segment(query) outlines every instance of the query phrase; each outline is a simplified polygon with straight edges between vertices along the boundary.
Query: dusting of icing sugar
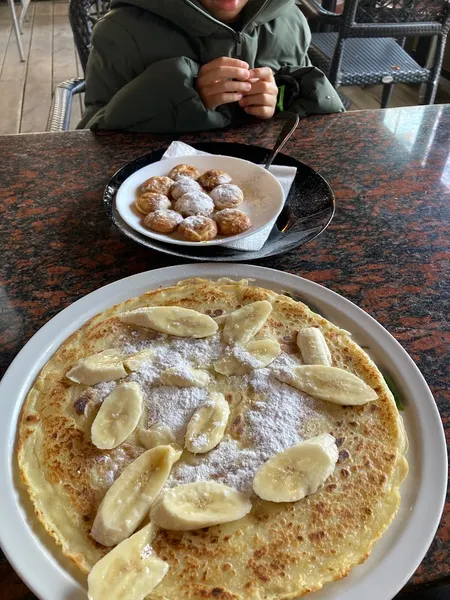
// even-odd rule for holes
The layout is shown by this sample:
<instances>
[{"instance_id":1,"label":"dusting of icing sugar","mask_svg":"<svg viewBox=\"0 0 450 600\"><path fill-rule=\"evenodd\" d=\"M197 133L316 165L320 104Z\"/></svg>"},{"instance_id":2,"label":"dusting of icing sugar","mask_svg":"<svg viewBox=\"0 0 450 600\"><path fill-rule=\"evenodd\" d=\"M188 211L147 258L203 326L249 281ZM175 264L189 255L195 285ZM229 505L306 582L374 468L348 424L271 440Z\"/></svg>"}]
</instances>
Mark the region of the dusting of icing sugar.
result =
<instances>
[{"instance_id":1,"label":"dusting of icing sugar","mask_svg":"<svg viewBox=\"0 0 450 600\"><path fill-rule=\"evenodd\" d=\"M214 211L214 204L212 200L208 195L201 191L194 191L196 190L185 193L176 203L174 209L184 216L201 215L208 216Z\"/></svg>"},{"instance_id":2,"label":"dusting of icing sugar","mask_svg":"<svg viewBox=\"0 0 450 600\"><path fill-rule=\"evenodd\" d=\"M242 190L236 185L232 184L222 184L213 189L210 194L211 198L212 198L217 209L221 209L229 207L232 208L237 207L242 201L244 197Z\"/></svg>"},{"instance_id":3,"label":"dusting of icing sugar","mask_svg":"<svg viewBox=\"0 0 450 600\"><path fill-rule=\"evenodd\" d=\"M297 357L282 353L268 368L256 369L246 375L229 377L227 383L230 389L242 391L249 400L242 418L242 424L239 441L227 434L217 447L204 454L190 455L186 462L176 463L166 484L168 489L180 484L201 481L217 481L250 494L254 475L258 469L268 458L303 440L302 427L306 422L319 416L320 410L318 402L296 389L277 380L272 373L278 369L289 369L301 363ZM177 373L188 374L192 368L207 368L226 352L231 352L241 361L254 368L260 366L253 357L242 348L224 346L218 333L211 337L200 339L174 337L160 334L152 339L139 341L135 338L123 345L122 351L131 354L150 347L153 353L150 359L142 364L139 371L130 374L129 379L139 382L144 392L148 418L148 427L157 422L164 423L173 433L178 443L183 445L187 425L198 407L209 402L209 392L207 388L162 386L160 382L161 375L167 368L176 369ZM194 440L194 447L201 448L207 441L206 435L202 434Z\"/></svg>"},{"instance_id":4,"label":"dusting of icing sugar","mask_svg":"<svg viewBox=\"0 0 450 600\"><path fill-rule=\"evenodd\" d=\"M161 386L147 389L147 404L148 424L150 425L156 422L161 422L168 426L179 444L184 445L184 438L186 431L187 425L195 410L204 403L208 396L208 390L192 387L181 388L169 386Z\"/></svg>"},{"instance_id":5,"label":"dusting of icing sugar","mask_svg":"<svg viewBox=\"0 0 450 600\"><path fill-rule=\"evenodd\" d=\"M196 383L195 374L189 365L185 362L177 365L171 368L171 372L173 375L191 383L192 384ZM209 376L207 380L210 380ZM200 387L205 387L203 386L197 386ZM206 376L208 374L205 372Z\"/></svg>"},{"instance_id":6,"label":"dusting of icing sugar","mask_svg":"<svg viewBox=\"0 0 450 600\"><path fill-rule=\"evenodd\" d=\"M182 368L182 364L197 368L206 367L210 366L213 361L219 358L223 350L223 345L220 339L220 333L209 337L199 339L174 337L162 334L150 341L144 341L140 342L135 345L130 343L125 344L122 349L125 354L132 354L144 349L151 348L153 355L148 362L144 363L144 369L151 367L160 370L164 370L168 368L177 367Z\"/></svg>"},{"instance_id":7,"label":"dusting of icing sugar","mask_svg":"<svg viewBox=\"0 0 450 600\"><path fill-rule=\"evenodd\" d=\"M185 176L180 176L172 187L170 191L173 198L177 200L187 193L193 191L202 191L201 187L196 181L189 177Z\"/></svg>"},{"instance_id":8,"label":"dusting of icing sugar","mask_svg":"<svg viewBox=\"0 0 450 600\"><path fill-rule=\"evenodd\" d=\"M290 368L304 364L301 359L300 354L292 355L287 354L282 352L271 364L271 368Z\"/></svg>"},{"instance_id":9,"label":"dusting of icing sugar","mask_svg":"<svg viewBox=\"0 0 450 600\"><path fill-rule=\"evenodd\" d=\"M195 449L201 449L208 441L208 437L206 433L203 433L198 436L190 441L191 446ZM198 415L194 414L193 419Z\"/></svg>"},{"instance_id":10,"label":"dusting of icing sugar","mask_svg":"<svg viewBox=\"0 0 450 600\"><path fill-rule=\"evenodd\" d=\"M124 469L130 462L130 457L125 450L119 447L114 450L114 455L113 457L108 454L99 455L95 456L93 466L90 472L91 477L93 480L93 486L101 491L105 492L114 482Z\"/></svg>"},{"instance_id":11,"label":"dusting of icing sugar","mask_svg":"<svg viewBox=\"0 0 450 600\"><path fill-rule=\"evenodd\" d=\"M274 378L270 368L254 370L249 375L229 377L231 386L252 391L257 394L257 400L251 403L243 416L241 441L226 436L217 447L205 454L195 456L187 463L176 463L166 485L170 488L176 485L198 481L218 481L246 493L250 493L254 476L259 467L272 456L302 441L302 424L317 417L320 411L318 402ZM278 366L300 364L295 359L282 354ZM196 441L200 447L198 437Z\"/></svg>"},{"instance_id":12,"label":"dusting of icing sugar","mask_svg":"<svg viewBox=\"0 0 450 600\"><path fill-rule=\"evenodd\" d=\"M211 194L210 194L214 201L215 200L221 198L226 198L231 199L237 196L242 195L242 191L237 185L233 184L221 184L212 190Z\"/></svg>"},{"instance_id":13,"label":"dusting of icing sugar","mask_svg":"<svg viewBox=\"0 0 450 600\"><path fill-rule=\"evenodd\" d=\"M271 363L270 367L273 373L285 373L287 376L292 374L292 368L304 364L299 355L292 356L282 353Z\"/></svg>"},{"instance_id":14,"label":"dusting of icing sugar","mask_svg":"<svg viewBox=\"0 0 450 600\"><path fill-rule=\"evenodd\" d=\"M187 226L195 228L196 227L200 227L208 223L209 223L208 218L203 215L194 215L187 217L184 221L184 226Z\"/></svg>"},{"instance_id":15,"label":"dusting of icing sugar","mask_svg":"<svg viewBox=\"0 0 450 600\"><path fill-rule=\"evenodd\" d=\"M138 382L144 388L152 385L156 383L159 379L162 371L155 366L151 361L151 358L140 366L139 372L134 372L129 375L129 380Z\"/></svg>"},{"instance_id":16,"label":"dusting of icing sugar","mask_svg":"<svg viewBox=\"0 0 450 600\"><path fill-rule=\"evenodd\" d=\"M316 400L307 396L296 389L275 379L271 373L271 369L259 369L248 375L248 380L251 387L258 395L260 399L252 405L246 414L244 419L246 435L251 443L259 448L266 461L271 456L301 441L300 431L303 423L317 416L318 404Z\"/></svg>"},{"instance_id":17,"label":"dusting of icing sugar","mask_svg":"<svg viewBox=\"0 0 450 600\"><path fill-rule=\"evenodd\" d=\"M151 545L149 544L147 544L141 551L140 555L141 559L145 559L155 554L155 553Z\"/></svg>"},{"instance_id":18,"label":"dusting of icing sugar","mask_svg":"<svg viewBox=\"0 0 450 600\"><path fill-rule=\"evenodd\" d=\"M162 422L172 431L178 443L183 444L187 425L195 410L207 401L209 393L207 389L192 387L181 388L173 386L160 386L161 373L170 368L187 379L192 379L191 368L199 368L208 366L221 355L223 348L219 334L210 337L201 339L183 338L168 336L148 342L141 342L136 345L126 344L122 350L128 354L133 354L145 348L151 347L152 355L149 360L143 363L138 371L130 374L129 379L138 382L143 390L147 408L148 426L156 422Z\"/></svg>"},{"instance_id":19,"label":"dusting of icing sugar","mask_svg":"<svg viewBox=\"0 0 450 600\"><path fill-rule=\"evenodd\" d=\"M261 366L261 362L253 355L245 350L242 346L236 345L230 350L230 354L235 358L243 365L247 366L253 369L257 369Z\"/></svg>"},{"instance_id":20,"label":"dusting of icing sugar","mask_svg":"<svg viewBox=\"0 0 450 600\"><path fill-rule=\"evenodd\" d=\"M259 466L263 463L264 459L258 450L241 448L238 442L231 438L225 438L221 443L208 453L193 456L189 463L175 463L166 487L170 488L185 483L201 481L216 481L227 485L240 491L249 492L251 488L254 474Z\"/></svg>"},{"instance_id":21,"label":"dusting of icing sugar","mask_svg":"<svg viewBox=\"0 0 450 600\"><path fill-rule=\"evenodd\" d=\"M102 401L114 390L117 385L117 381L111 381L109 382L102 382L95 385L92 387L97 391L98 395L98 401Z\"/></svg>"}]
</instances>

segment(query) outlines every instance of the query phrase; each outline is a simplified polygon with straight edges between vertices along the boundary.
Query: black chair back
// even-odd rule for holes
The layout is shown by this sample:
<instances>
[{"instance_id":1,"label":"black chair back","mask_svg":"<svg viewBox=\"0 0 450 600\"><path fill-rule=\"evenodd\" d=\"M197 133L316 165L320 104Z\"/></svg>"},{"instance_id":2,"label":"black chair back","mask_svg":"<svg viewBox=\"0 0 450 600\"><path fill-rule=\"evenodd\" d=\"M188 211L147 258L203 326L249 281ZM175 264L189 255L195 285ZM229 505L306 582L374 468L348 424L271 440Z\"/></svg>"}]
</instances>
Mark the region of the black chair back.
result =
<instances>
[{"instance_id":1,"label":"black chair back","mask_svg":"<svg viewBox=\"0 0 450 600\"><path fill-rule=\"evenodd\" d=\"M345 0L340 31L341 37L388 37L401 38L415 36L438 35L446 35L450 27L450 0Z\"/></svg>"},{"instance_id":2,"label":"black chair back","mask_svg":"<svg viewBox=\"0 0 450 600\"><path fill-rule=\"evenodd\" d=\"M339 31L336 45L329 71L330 80L335 85L339 83L342 59L345 40L351 38L394 38L400 41L402 48L406 38L415 37L434 36L437 41L435 50L429 53L428 62L432 59L432 63L428 69L423 69L421 74L413 72L403 81L418 82L427 82L427 87L424 99L425 104L433 103L435 98L444 54L446 40L450 27L450 0L345 0L344 8L340 21ZM391 82L395 80L392 75L389 82L383 77L384 88L381 107L387 106L392 88ZM396 73L399 80L400 73Z\"/></svg>"},{"instance_id":3,"label":"black chair back","mask_svg":"<svg viewBox=\"0 0 450 600\"><path fill-rule=\"evenodd\" d=\"M83 71L85 73L89 54L91 47L93 27L99 19L107 13L109 9L110 0L69 0L69 18L74 37L75 43Z\"/></svg>"},{"instance_id":4,"label":"black chair back","mask_svg":"<svg viewBox=\"0 0 450 600\"><path fill-rule=\"evenodd\" d=\"M446 17L448 20L448 2L442 0L360 0L356 14L356 21L362 23L440 23L444 24Z\"/></svg>"}]
</instances>

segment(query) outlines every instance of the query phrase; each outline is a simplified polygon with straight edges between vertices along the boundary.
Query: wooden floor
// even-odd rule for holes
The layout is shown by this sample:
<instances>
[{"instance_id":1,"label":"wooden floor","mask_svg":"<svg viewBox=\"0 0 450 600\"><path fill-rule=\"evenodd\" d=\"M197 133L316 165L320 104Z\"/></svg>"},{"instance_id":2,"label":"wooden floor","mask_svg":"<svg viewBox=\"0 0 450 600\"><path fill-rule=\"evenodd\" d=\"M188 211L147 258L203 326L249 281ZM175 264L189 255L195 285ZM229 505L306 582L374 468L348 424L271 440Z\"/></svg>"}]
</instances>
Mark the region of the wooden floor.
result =
<instances>
[{"instance_id":1,"label":"wooden floor","mask_svg":"<svg viewBox=\"0 0 450 600\"><path fill-rule=\"evenodd\" d=\"M377 86L368 86L363 88L357 87L346 87L340 88L340 92L350 100L351 104L349 110L379 109L380 105L383 86L379 85ZM409 85L399 84L394 86L392 95L389 102L389 108L397 107L412 106L420 104L420 99L421 85ZM450 94L439 87L435 103L450 103Z\"/></svg>"},{"instance_id":2,"label":"wooden floor","mask_svg":"<svg viewBox=\"0 0 450 600\"><path fill-rule=\"evenodd\" d=\"M0 2L0 134L27 133L45 131L53 92L56 85L64 80L83 75L75 49L67 14L68 0L46 0L31 3L27 15L27 20L24 25L23 40L26 62L20 62L15 36L12 29L10 12L7 4ZM373 86L369 88L348 87L341 90L351 102L350 110L375 109L380 107L381 86ZM389 106L407 106L419 104L419 86L396 85ZM71 129L75 127L81 116L82 106L82 96L75 96L71 117ZM439 102L450 102L450 96L441 92L438 98Z\"/></svg>"},{"instance_id":3,"label":"wooden floor","mask_svg":"<svg viewBox=\"0 0 450 600\"><path fill-rule=\"evenodd\" d=\"M57 84L69 78L81 75L81 70L75 50L72 33L67 16L67 2L54 0L55 1L31 2L27 14L27 20L24 24L23 40L26 62L20 62L16 40L12 29L10 12L7 4L0 4L0 134L40 132L46 129L53 90ZM81 117L81 97L76 97L71 114L71 128L74 128Z\"/></svg>"}]
</instances>

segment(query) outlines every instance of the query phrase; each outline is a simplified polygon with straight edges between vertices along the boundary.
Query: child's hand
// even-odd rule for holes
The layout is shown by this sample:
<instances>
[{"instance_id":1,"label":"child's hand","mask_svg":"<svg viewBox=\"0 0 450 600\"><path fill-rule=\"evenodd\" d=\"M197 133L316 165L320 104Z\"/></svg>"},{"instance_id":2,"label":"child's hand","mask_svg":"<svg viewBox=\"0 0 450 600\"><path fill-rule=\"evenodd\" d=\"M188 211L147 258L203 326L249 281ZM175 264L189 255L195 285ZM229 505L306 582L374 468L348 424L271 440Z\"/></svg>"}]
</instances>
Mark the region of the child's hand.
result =
<instances>
[{"instance_id":1,"label":"child's hand","mask_svg":"<svg viewBox=\"0 0 450 600\"><path fill-rule=\"evenodd\" d=\"M245 92L249 92L253 86L247 81L250 77L249 65L245 62L237 59L226 57L222 57L202 66L199 72L196 84L196 89L203 103L207 109L214 109L221 105L239 101L243 98Z\"/></svg>"},{"instance_id":2,"label":"child's hand","mask_svg":"<svg viewBox=\"0 0 450 600\"><path fill-rule=\"evenodd\" d=\"M263 67L250 70L251 91L245 93L243 98L239 102L240 106L244 109L245 112L254 116L264 119L269 119L274 115L278 96L278 88L276 84L272 70L267 67Z\"/></svg>"}]
</instances>

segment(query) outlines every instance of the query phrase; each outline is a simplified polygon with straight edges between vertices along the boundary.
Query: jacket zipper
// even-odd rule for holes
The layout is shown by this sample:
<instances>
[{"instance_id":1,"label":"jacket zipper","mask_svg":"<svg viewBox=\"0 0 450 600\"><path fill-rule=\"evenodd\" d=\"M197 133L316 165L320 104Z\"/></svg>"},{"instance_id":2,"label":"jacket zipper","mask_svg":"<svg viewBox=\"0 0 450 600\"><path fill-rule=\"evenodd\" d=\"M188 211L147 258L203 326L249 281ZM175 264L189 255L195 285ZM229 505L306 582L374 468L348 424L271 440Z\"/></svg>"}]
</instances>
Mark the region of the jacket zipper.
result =
<instances>
[{"instance_id":1,"label":"jacket zipper","mask_svg":"<svg viewBox=\"0 0 450 600\"><path fill-rule=\"evenodd\" d=\"M224 23L216 19L211 15L200 8L194 4L189 0L185 0L187 3L207 18L220 26L224 27L224 28L232 33L236 41L236 50L237 58L241 58L243 42L243 34L245 33L252 21L256 19L270 2L270 0L266 0L264 3L255 15L250 23L249 23L243 28L241 32L236 32L235 30Z\"/></svg>"},{"instance_id":2,"label":"jacket zipper","mask_svg":"<svg viewBox=\"0 0 450 600\"><path fill-rule=\"evenodd\" d=\"M241 59L242 53L242 32L236 32L237 39L236 50L236 54L238 59Z\"/></svg>"},{"instance_id":3,"label":"jacket zipper","mask_svg":"<svg viewBox=\"0 0 450 600\"><path fill-rule=\"evenodd\" d=\"M215 23L223 27L231 32L236 36L236 32L230 27L224 23L216 19L211 15L208 13L204 11L199 7L194 4L189 0L185 0L186 4L187 3L196 10L210 20L211 20Z\"/></svg>"},{"instance_id":4,"label":"jacket zipper","mask_svg":"<svg viewBox=\"0 0 450 600\"><path fill-rule=\"evenodd\" d=\"M261 13L266 7L269 4L270 0L266 0L264 3L255 15L250 23L249 23L243 28L241 33L243 33L247 30L249 26Z\"/></svg>"}]
</instances>

